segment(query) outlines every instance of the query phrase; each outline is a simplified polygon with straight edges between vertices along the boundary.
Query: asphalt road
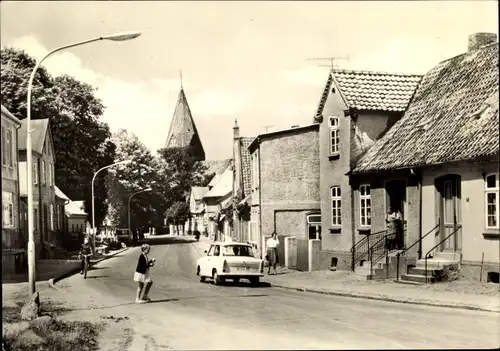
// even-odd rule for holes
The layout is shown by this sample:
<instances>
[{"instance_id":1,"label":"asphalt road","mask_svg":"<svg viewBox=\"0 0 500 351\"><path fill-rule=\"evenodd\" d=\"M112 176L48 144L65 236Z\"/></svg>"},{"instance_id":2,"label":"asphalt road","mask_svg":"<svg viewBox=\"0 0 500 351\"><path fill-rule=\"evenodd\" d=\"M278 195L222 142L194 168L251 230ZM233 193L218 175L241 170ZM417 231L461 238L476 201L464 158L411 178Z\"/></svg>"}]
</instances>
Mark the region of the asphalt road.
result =
<instances>
[{"instance_id":1,"label":"asphalt road","mask_svg":"<svg viewBox=\"0 0 500 351\"><path fill-rule=\"evenodd\" d=\"M132 279L140 249L132 248L117 257L102 262L89 272L89 277L84 284L103 296L112 297L117 303L113 308L124 308L134 321L134 328L147 331L147 335L160 350L163 344L175 349L343 349L460 348L491 348L500 346L500 314L413 305L303 293L266 286L264 277L263 286L254 288L242 281L239 285L215 286L211 282L201 283L195 273L195 261L202 253L207 243L192 243L166 237L151 239L153 246L150 256L158 259L152 270L154 284L150 293L153 303L142 305L131 304L135 297L136 286ZM132 344L130 350L141 349L145 347ZM76 275L69 280L81 280L81 276Z\"/></svg>"}]
</instances>

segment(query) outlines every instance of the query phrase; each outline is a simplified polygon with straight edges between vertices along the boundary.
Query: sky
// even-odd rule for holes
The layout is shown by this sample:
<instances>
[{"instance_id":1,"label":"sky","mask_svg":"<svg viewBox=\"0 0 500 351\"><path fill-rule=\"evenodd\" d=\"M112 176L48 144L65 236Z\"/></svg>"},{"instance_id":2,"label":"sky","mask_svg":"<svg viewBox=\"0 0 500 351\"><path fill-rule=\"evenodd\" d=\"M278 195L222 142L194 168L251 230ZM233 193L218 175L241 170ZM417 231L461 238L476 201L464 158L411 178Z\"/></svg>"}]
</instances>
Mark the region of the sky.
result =
<instances>
[{"instance_id":1,"label":"sky","mask_svg":"<svg viewBox=\"0 0 500 351\"><path fill-rule=\"evenodd\" d=\"M241 136L251 137L262 133L311 123L328 75L330 61L311 58L338 57L335 63L339 68L423 74L441 61L466 52L468 35L477 32L498 32L497 1L363 2L359 1L285 2L241 2L91 1L55 1L17 2L1 1L0 6L0 45L17 47L38 58L56 47L83 40L123 31L141 31L141 36L134 40L121 42L101 41L73 48L49 57L43 64L52 75L68 74L97 88L96 94L104 103L106 110L102 118L115 131L121 128L133 133L154 152L164 146L180 88L180 73L182 69L182 83L208 159L231 158L233 126L237 118Z\"/></svg>"}]
</instances>

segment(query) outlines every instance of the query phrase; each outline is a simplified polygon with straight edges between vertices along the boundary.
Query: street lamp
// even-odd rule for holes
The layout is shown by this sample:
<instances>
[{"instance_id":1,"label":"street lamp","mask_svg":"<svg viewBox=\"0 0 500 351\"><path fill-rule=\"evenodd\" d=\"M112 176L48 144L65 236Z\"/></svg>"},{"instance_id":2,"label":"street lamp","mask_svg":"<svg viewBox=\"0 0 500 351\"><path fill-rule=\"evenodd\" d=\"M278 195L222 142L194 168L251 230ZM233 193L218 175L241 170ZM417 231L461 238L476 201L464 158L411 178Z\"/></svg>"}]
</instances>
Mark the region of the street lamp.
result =
<instances>
[{"instance_id":1,"label":"street lamp","mask_svg":"<svg viewBox=\"0 0 500 351\"><path fill-rule=\"evenodd\" d=\"M123 41L133 39L140 36L141 32L123 32L95 38L67 45L59 47L51 51L38 61L33 69L28 83L27 98L27 113L26 124L27 132L26 141L27 163L27 191L28 211L27 215L28 223L28 255L29 291L31 296L36 290L35 284L36 280L35 271L35 254L34 231L33 204L32 171L32 144L31 135L32 131L30 127L31 117L32 86L36 72L44 60L51 55L59 51L70 48L89 43L102 40Z\"/></svg>"},{"instance_id":2,"label":"street lamp","mask_svg":"<svg viewBox=\"0 0 500 351\"><path fill-rule=\"evenodd\" d=\"M132 233L131 222L131 201L132 197L139 193L152 191L152 188L150 187L143 189L133 193L134 194L131 194L128 200L128 227L131 233Z\"/></svg>"},{"instance_id":3,"label":"street lamp","mask_svg":"<svg viewBox=\"0 0 500 351\"><path fill-rule=\"evenodd\" d=\"M93 248L95 251L95 238L96 234L95 219L95 205L94 186L94 182L97 175L100 172L111 167L124 164L129 164L133 161L131 160L123 160L104 167L103 167L96 172L95 173L92 179L92 196L91 194L92 200L92 228L94 233L93 234Z\"/></svg>"}]
</instances>

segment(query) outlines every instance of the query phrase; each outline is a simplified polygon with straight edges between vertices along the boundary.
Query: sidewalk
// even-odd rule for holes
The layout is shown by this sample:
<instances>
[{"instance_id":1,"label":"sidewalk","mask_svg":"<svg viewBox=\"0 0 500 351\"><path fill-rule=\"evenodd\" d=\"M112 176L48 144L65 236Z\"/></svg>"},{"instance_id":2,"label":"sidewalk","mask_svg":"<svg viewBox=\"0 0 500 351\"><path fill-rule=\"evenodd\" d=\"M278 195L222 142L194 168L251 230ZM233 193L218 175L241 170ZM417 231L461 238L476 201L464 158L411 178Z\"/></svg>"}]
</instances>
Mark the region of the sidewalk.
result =
<instances>
[{"instance_id":1,"label":"sidewalk","mask_svg":"<svg viewBox=\"0 0 500 351\"><path fill-rule=\"evenodd\" d=\"M57 280L57 278L66 276L79 270L80 268L80 259L71 257L71 259L63 260L38 260L36 263L36 282L47 281L51 279ZM15 284L28 282L28 272L24 272L26 273L2 277L2 284ZM100 255L91 259L91 265L99 262L105 259L116 255L121 252L125 251L128 248L112 251L108 254Z\"/></svg>"},{"instance_id":2,"label":"sidewalk","mask_svg":"<svg viewBox=\"0 0 500 351\"><path fill-rule=\"evenodd\" d=\"M380 300L395 302L466 309L500 312L500 286L496 284L475 283L460 281L421 285L412 285L397 283L392 280L367 280L363 277L350 272L317 271L313 272L298 272L281 268L276 275L266 275L263 280L270 283L274 287L341 296Z\"/></svg>"}]
</instances>

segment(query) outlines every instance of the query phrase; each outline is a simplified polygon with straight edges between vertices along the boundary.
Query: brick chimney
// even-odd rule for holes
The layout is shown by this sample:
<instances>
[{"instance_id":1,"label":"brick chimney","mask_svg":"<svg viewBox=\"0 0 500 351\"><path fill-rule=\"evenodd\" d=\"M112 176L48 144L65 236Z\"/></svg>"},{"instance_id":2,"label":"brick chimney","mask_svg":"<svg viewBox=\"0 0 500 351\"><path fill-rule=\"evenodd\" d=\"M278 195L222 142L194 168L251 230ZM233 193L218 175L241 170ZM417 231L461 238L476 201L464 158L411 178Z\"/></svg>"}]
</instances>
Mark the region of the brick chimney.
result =
<instances>
[{"instance_id":1,"label":"brick chimney","mask_svg":"<svg viewBox=\"0 0 500 351\"><path fill-rule=\"evenodd\" d=\"M475 33L469 36L468 41L468 51L470 52L478 49L482 47L483 46L497 42L497 34L495 33L479 32L480 33Z\"/></svg>"},{"instance_id":2,"label":"brick chimney","mask_svg":"<svg viewBox=\"0 0 500 351\"><path fill-rule=\"evenodd\" d=\"M234 140L239 139L239 127L237 121L237 119L235 119L235 123L233 127L233 138Z\"/></svg>"}]
</instances>

